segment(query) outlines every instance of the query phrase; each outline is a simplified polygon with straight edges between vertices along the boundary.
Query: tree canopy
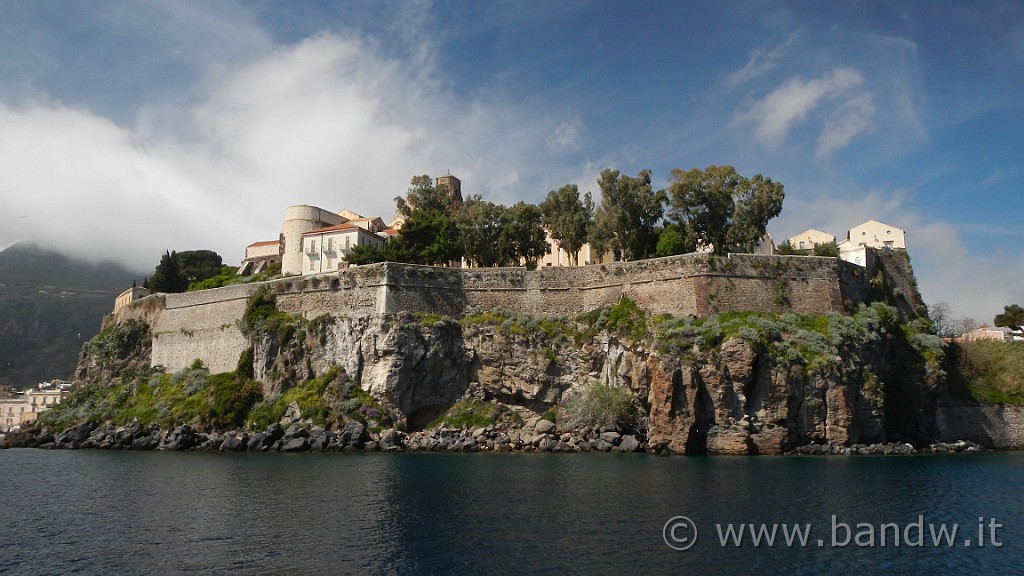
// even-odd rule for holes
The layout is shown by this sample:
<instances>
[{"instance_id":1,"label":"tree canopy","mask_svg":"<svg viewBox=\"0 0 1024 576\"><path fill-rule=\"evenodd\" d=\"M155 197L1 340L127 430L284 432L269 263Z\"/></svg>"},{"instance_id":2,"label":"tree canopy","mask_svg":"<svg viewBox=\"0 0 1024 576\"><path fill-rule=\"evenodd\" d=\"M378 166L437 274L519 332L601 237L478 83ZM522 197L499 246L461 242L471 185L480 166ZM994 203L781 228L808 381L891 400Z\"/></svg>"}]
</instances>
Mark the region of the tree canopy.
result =
<instances>
[{"instance_id":1,"label":"tree canopy","mask_svg":"<svg viewBox=\"0 0 1024 576\"><path fill-rule=\"evenodd\" d=\"M689 251L700 245L712 248L715 253L724 254L737 248L749 251L756 245L765 232L768 221L780 214L784 197L783 185L759 174L749 179L738 174L732 166L711 166L704 169L672 170L668 192L670 197L669 219L676 223L683 235Z\"/></svg>"},{"instance_id":2,"label":"tree canopy","mask_svg":"<svg viewBox=\"0 0 1024 576\"><path fill-rule=\"evenodd\" d=\"M1024 325L1024 308L1016 304L1004 306L1004 312L995 316L994 319L994 324L1001 327L1018 326Z\"/></svg>"},{"instance_id":3,"label":"tree canopy","mask_svg":"<svg viewBox=\"0 0 1024 576\"><path fill-rule=\"evenodd\" d=\"M457 207L453 199L450 195L446 185L435 186L432 178L428 175L421 175L411 178L410 186L405 197L395 197L397 212L404 217L408 217L415 211L438 212L451 216Z\"/></svg>"},{"instance_id":4,"label":"tree canopy","mask_svg":"<svg viewBox=\"0 0 1024 576\"><path fill-rule=\"evenodd\" d=\"M612 250L621 260L634 260L646 258L655 253L657 238L655 228L664 214L665 191L654 191L651 185L651 171L644 169L635 177L621 176L618 170L605 169L599 176L598 183L602 196L596 211L590 242L600 251Z\"/></svg>"},{"instance_id":5,"label":"tree canopy","mask_svg":"<svg viewBox=\"0 0 1024 576\"><path fill-rule=\"evenodd\" d=\"M189 286L217 276L223 272L222 257L212 250L194 250L180 252L168 251L163 255L152 276L147 279L146 287L155 292L173 293L186 291Z\"/></svg>"},{"instance_id":6,"label":"tree canopy","mask_svg":"<svg viewBox=\"0 0 1024 576\"><path fill-rule=\"evenodd\" d=\"M553 239L557 240L569 256L571 266L578 265L579 252L587 240L594 218L594 204L589 191L581 198L576 184L568 184L556 190L550 191L539 207L542 213L542 223Z\"/></svg>"}]
</instances>

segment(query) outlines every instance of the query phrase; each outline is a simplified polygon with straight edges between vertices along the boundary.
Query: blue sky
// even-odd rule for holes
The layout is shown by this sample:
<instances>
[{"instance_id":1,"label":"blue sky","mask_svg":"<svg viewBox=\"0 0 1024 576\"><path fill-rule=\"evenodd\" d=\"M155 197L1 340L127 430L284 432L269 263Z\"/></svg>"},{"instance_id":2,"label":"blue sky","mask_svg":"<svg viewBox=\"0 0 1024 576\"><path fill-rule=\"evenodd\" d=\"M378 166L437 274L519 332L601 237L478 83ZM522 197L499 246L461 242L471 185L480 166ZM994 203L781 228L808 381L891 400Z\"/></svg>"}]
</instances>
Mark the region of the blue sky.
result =
<instances>
[{"instance_id":1,"label":"blue sky","mask_svg":"<svg viewBox=\"0 0 1024 576\"><path fill-rule=\"evenodd\" d=\"M842 236L853 226L873 218L903 228L926 302L949 302L955 313L987 322L1007 304L1024 302L1024 231L1021 227L1024 141L1024 4L1017 2L393 2L29 2L0 0L0 248L24 240L151 270L164 250L213 249L235 263L248 243L277 237L285 206L304 203L389 217L412 175L451 172L463 179L463 190L501 203L538 202L550 190L570 182L597 194L596 175L606 167L632 174L649 167L662 187L672 170L728 163L748 177L760 173L786 185L784 209L768 229L778 241L812 227Z\"/></svg>"}]
</instances>

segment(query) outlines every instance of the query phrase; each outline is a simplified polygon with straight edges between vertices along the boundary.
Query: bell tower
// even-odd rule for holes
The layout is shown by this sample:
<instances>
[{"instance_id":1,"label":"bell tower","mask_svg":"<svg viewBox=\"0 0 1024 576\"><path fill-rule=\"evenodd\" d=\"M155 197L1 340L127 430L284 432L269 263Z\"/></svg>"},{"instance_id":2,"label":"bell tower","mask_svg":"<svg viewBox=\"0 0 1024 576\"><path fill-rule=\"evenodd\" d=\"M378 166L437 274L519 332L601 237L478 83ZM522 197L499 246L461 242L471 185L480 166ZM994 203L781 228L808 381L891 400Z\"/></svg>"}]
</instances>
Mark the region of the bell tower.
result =
<instances>
[{"instance_id":1,"label":"bell tower","mask_svg":"<svg viewBox=\"0 0 1024 576\"><path fill-rule=\"evenodd\" d=\"M463 201L461 193L461 181L453 175L451 174L449 169L446 174L435 179L435 187L440 187L443 185L447 187L449 195L456 205L461 205Z\"/></svg>"}]
</instances>

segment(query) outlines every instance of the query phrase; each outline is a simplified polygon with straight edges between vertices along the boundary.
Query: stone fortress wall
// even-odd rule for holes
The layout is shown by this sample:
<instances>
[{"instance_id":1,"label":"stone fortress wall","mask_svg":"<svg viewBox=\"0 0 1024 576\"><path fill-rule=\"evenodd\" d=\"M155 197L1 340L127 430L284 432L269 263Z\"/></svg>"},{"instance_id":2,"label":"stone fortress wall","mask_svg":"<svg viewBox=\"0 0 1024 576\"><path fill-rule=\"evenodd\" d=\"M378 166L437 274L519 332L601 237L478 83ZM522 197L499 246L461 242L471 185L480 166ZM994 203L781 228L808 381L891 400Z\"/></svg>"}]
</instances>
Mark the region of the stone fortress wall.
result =
<instances>
[{"instance_id":1,"label":"stone fortress wall","mask_svg":"<svg viewBox=\"0 0 1024 576\"><path fill-rule=\"evenodd\" d=\"M238 357L250 345L237 326L250 295L264 285L276 293L278 309L311 319L321 315L361 317L402 312L434 313L455 317L500 307L523 314L571 316L616 303L624 295L650 313L702 316L729 311L795 312L800 313L851 312L858 302L866 301L872 292L872 279L880 272L900 283L900 292L919 299L907 258L876 258L865 268L835 258L794 256L731 255L727 257L690 254L665 258L579 267L555 267L529 271L522 268L459 269L386 263L346 269L319 276L290 277L257 284L244 284L196 292L152 295L122 308L107 321L119 322L134 317L147 321L153 332L153 364L175 372L199 358L214 372L235 370Z\"/></svg>"}]
</instances>

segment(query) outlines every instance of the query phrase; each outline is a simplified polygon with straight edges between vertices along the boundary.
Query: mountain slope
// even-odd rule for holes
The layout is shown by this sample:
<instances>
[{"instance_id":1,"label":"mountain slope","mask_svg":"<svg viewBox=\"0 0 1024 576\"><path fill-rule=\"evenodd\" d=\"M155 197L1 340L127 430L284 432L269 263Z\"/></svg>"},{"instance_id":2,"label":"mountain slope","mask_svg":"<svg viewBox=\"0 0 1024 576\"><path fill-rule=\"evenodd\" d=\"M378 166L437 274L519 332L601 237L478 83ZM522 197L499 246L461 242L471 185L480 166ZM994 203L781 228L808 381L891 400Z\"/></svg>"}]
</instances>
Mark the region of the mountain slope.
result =
<instances>
[{"instance_id":1,"label":"mountain slope","mask_svg":"<svg viewBox=\"0 0 1024 576\"><path fill-rule=\"evenodd\" d=\"M115 297L141 275L134 274L118 264L107 262L96 264L70 258L53 251L29 244L15 244L0 253L0 385L27 387L52 378L69 378L73 372L82 344L98 334L103 316L111 311Z\"/></svg>"}]
</instances>

